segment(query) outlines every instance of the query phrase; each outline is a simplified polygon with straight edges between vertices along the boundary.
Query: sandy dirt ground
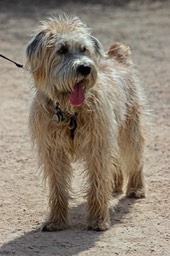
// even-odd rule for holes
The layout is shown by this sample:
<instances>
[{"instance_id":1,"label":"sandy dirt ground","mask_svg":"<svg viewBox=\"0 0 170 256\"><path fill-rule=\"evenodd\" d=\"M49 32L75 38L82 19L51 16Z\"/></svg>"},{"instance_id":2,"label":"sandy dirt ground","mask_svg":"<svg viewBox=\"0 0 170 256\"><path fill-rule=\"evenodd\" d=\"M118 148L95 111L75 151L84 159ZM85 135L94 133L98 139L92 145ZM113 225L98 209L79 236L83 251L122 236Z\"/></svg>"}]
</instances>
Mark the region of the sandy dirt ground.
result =
<instances>
[{"instance_id":1,"label":"sandy dirt ground","mask_svg":"<svg viewBox=\"0 0 170 256\"><path fill-rule=\"evenodd\" d=\"M80 16L92 29L94 35L98 37L106 49L115 41L128 42L133 52L133 57L139 69L142 82L148 96L152 111L151 126L151 133L145 152L145 172L147 191L146 199L136 200L127 199L122 195L110 201L111 227L107 232L97 232L87 231L85 227L86 221L86 206L81 189L82 185L81 164L74 165L75 175L73 182L75 200L70 203L70 218L71 228L67 230L53 233L41 233L39 227L48 213L47 200L48 191L44 188L39 174L36 170L36 162L33 152L32 154L27 124L28 117L29 85L29 77L25 71L0 58L0 246L1 244L0 255L5 256L9 255L24 256L85 255L119 255L146 256L153 255L157 256L170 255L170 124L170 6L167 1L139 4L133 3L126 5L121 1L122 5L115 6L94 1L84 3L62 1L66 3L58 5L58 1L5 1L0 1L0 53L4 54L21 63L24 61L24 48L30 37L31 32L38 22L39 18L47 17L51 13L57 13L61 10Z\"/></svg>"}]
</instances>

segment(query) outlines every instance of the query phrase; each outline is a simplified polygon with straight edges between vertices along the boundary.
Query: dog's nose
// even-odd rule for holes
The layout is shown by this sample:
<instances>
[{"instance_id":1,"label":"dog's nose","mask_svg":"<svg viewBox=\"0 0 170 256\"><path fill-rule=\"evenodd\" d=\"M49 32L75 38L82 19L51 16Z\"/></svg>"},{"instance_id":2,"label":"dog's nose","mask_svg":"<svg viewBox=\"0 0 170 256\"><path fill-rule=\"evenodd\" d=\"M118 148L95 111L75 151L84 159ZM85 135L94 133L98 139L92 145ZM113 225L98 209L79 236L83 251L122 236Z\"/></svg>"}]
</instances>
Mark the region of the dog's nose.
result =
<instances>
[{"instance_id":1,"label":"dog's nose","mask_svg":"<svg viewBox=\"0 0 170 256\"><path fill-rule=\"evenodd\" d=\"M85 76L89 75L91 71L91 67L89 65L85 64L83 65L79 65L77 69L77 72L82 75Z\"/></svg>"}]
</instances>

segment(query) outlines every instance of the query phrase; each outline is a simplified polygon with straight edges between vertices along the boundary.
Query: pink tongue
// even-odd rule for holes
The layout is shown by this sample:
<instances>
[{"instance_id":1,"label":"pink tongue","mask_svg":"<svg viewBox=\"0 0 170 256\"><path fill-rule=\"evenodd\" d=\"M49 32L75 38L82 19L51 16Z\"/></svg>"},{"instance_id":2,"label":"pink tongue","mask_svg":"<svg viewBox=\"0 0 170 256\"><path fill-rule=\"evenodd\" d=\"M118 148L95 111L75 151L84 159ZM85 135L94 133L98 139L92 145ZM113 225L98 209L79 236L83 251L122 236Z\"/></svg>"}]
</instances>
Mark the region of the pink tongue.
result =
<instances>
[{"instance_id":1,"label":"pink tongue","mask_svg":"<svg viewBox=\"0 0 170 256\"><path fill-rule=\"evenodd\" d=\"M70 103L74 106L80 106L84 103L85 97L84 91L83 87L81 83L77 83L79 84L75 84L74 89L70 94L69 97Z\"/></svg>"}]
</instances>

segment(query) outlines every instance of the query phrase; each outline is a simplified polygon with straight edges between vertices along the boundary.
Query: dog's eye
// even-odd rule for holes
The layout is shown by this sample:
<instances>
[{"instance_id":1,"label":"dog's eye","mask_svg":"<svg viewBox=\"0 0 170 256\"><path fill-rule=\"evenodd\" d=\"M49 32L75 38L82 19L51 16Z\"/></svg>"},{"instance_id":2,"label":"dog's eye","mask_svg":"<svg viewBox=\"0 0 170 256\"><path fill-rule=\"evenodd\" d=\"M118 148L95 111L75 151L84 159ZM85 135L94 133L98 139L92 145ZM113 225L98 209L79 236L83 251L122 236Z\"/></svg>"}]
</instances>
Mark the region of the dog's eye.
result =
<instances>
[{"instance_id":1,"label":"dog's eye","mask_svg":"<svg viewBox=\"0 0 170 256\"><path fill-rule=\"evenodd\" d=\"M59 54L67 54L68 52L68 47L63 45L64 46L61 46L59 50L56 52Z\"/></svg>"},{"instance_id":2,"label":"dog's eye","mask_svg":"<svg viewBox=\"0 0 170 256\"><path fill-rule=\"evenodd\" d=\"M88 50L87 49L84 45L81 49L81 52L84 53Z\"/></svg>"}]
</instances>

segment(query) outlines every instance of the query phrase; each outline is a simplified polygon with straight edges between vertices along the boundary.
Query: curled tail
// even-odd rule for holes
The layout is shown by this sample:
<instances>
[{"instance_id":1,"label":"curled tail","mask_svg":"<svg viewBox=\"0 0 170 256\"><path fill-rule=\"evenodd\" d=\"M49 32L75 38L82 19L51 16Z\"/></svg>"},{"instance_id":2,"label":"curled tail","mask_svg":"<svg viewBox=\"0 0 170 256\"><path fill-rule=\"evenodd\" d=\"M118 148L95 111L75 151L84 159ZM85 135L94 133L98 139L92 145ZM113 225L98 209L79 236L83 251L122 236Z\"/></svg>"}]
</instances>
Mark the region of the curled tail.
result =
<instances>
[{"instance_id":1,"label":"curled tail","mask_svg":"<svg viewBox=\"0 0 170 256\"><path fill-rule=\"evenodd\" d=\"M107 54L109 58L113 58L118 62L123 64L130 65L132 64L131 53L130 47L126 44L118 42L117 42L112 45L107 53Z\"/></svg>"}]
</instances>

